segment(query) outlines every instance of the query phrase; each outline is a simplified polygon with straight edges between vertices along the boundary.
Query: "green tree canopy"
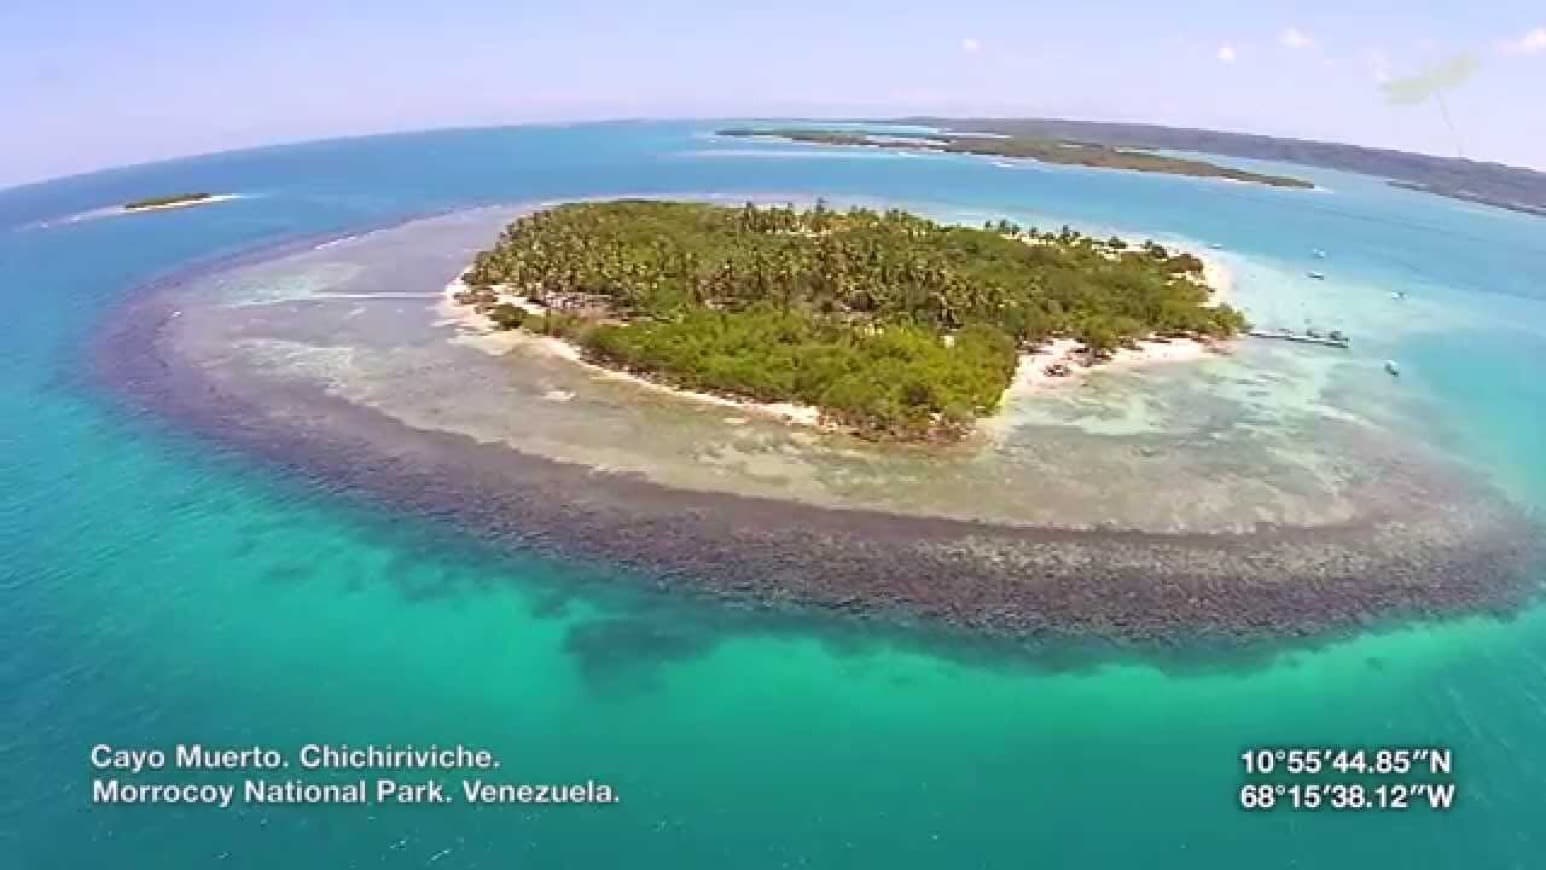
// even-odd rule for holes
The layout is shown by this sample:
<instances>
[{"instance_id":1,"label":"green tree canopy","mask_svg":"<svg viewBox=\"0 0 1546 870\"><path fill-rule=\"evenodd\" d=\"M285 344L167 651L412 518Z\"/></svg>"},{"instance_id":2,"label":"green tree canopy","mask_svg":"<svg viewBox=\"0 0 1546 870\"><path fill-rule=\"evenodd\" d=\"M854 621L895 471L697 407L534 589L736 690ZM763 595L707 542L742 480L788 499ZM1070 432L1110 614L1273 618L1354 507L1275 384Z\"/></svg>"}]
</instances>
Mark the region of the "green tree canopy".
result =
<instances>
[{"instance_id":1,"label":"green tree canopy","mask_svg":"<svg viewBox=\"0 0 1546 870\"><path fill-rule=\"evenodd\" d=\"M973 417L992 412L1012 375L1016 350L1061 334L1075 336L1100 352L1151 334L1228 336L1244 326L1243 317L1227 306L1210 306L1200 261L1150 242L1135 250L1117 240L1096 240L1064 227L1056 235L998 220L978 229L940 224L900 210L720 206L697 203L626 200L561 206L522 217L507 227L494 247L477 255L465 281L474 287L501 286L566 314L560 330L581 343L596 359L688 387L771 401L794 400L818 406L831 416L877 438L949 437L965 431ZM501 323L538 329L533 320L498 310Z\"/></svg>"}]
</instances>

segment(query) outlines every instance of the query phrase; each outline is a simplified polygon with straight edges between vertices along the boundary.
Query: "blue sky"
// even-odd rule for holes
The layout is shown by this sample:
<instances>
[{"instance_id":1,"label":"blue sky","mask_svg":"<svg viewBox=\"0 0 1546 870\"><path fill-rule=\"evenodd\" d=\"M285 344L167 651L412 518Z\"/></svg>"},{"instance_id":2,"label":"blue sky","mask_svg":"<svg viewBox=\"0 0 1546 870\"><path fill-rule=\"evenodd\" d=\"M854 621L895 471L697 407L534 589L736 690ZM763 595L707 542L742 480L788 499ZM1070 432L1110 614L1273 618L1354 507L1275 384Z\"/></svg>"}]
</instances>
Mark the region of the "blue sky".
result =
<instances>
[{"instance_id":1,"label":"blue sky","mask_svg":"<svg viewBox=\"0 0 1546 870\"><path fill-rule=\"evenodd\" d=\"M1412 75L1464 52L1478 61L1475 73L1445 95L1467 156L1546 169L1546 7L1538 0L1346 0L1052 3L1024 0L943 3L908 0L781 0L771 3L644 0L357 2L294 0L224 3L203 0L22 0L0 8L0 186L109 166L266 143L415 128L641 116L694 117L792 115L997 114L1156 122L1309 137L1453 155L1457 146L1434 104L1391 105L1380 82Z\"/></svg>"}]
</instances>

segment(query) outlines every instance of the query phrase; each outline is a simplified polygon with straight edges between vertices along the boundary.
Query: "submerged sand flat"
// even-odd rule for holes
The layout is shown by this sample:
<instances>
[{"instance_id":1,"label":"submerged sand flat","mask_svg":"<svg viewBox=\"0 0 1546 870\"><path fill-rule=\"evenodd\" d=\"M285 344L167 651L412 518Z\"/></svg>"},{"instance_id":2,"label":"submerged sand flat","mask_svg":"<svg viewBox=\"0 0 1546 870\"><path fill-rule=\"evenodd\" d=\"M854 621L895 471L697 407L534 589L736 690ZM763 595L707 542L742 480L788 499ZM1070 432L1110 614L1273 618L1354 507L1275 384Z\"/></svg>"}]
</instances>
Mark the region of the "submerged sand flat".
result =
<instances>
[{"instance_id":1,"label":"submerged sand flat","mask_svg":"<svg viewBox=\"0 0 1546 870\"><path fill-rule=\"evenodd\" d=\"M587 368L535 338L489 333L445 301L444 287L520 208L471 211L419 221L172 282L145 296L103 349L121 383L193 423L341 482L451 517L481 535L631 563L696 587L758 599L896 612L1011 632L1076 631L1127 637L1169 637L1194 632L1279 634L1346 626L1383 616L1509 605L1528 595L1520 574L1529 520L1410 434L1423 409L1396 391L1374 362L1334 351L1242 341L1228 356L1097 372L1059 389L1016 393L975 439L949 448L884 447L719 404L692 401Z\"/></svg>"}]
</instances>

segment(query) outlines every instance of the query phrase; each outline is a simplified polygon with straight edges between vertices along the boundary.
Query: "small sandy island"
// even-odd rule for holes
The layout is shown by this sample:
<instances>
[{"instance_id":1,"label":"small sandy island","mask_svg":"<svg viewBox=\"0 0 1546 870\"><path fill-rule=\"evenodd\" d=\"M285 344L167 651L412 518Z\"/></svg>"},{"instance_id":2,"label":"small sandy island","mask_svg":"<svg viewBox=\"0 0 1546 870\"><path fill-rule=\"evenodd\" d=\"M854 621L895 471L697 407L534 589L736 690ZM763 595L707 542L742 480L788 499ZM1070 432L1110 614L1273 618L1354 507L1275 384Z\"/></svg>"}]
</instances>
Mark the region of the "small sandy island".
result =
<instances>
[{"instance_id":1,"label":"small sandy island","mask_svg":"<svg viewBox=\"0 0 1546 870\"><path fill-rule=\"evenodd\" d=\"M128 202L119 207L120 213L135 213L161 211L207 205L239 199L238 194L215 194L199 192L152 197Z\"/></svg>"}]
</instances>

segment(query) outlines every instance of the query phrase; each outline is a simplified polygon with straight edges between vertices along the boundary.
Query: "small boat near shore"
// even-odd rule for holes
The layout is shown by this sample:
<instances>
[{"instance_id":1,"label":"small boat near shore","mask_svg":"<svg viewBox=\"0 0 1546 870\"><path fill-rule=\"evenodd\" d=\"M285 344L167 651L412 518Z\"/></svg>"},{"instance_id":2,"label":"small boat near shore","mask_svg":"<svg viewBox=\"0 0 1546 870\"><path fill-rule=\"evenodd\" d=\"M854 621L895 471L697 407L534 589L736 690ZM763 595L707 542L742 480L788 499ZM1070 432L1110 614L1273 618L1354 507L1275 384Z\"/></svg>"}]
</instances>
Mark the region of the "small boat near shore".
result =
<instances>
[{"instance_id":1,"label":"small boat near shore","mask_svg":"<svg viewBox=\"0 0 1546 870\"><path fill-rule=\"evenodd\" d=\"M1324 273L1317 271L1308 271L1307 276L1316 280L1324 280L1326 276Z\"/></svg>"},{"instance_id":2,"label":"small boat near shore","mask_svg":"<svg viewBox=\"0 0 1546 870\"><path fill-rule=\"evenodd\" d=\"M1384 367L1387 373L1394 377L1400 377L1400 369L1396 362L1392 360L1385 360Z\"/></svg>"}]
</instances>

